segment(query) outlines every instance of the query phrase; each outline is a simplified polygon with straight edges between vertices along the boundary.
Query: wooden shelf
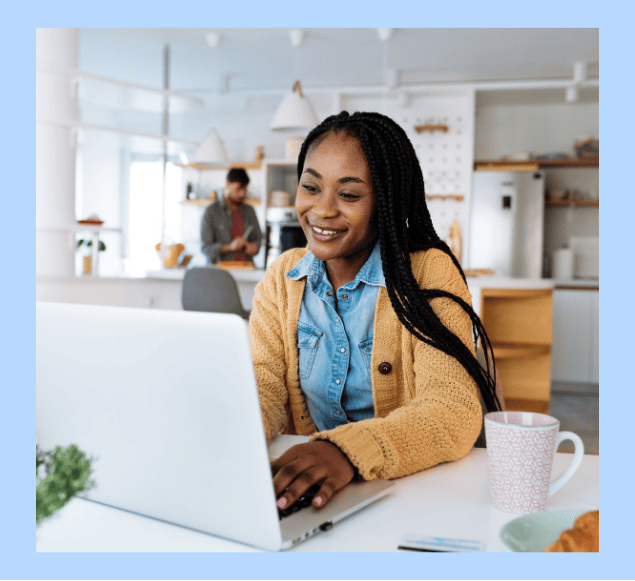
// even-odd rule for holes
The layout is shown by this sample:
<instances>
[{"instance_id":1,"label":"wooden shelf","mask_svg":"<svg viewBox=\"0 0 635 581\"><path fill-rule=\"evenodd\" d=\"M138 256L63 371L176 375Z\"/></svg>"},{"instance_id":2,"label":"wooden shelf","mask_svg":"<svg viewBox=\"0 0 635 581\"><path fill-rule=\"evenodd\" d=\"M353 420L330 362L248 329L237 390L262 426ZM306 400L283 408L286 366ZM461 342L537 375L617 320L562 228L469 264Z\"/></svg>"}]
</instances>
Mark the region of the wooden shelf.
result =
<instances>
[{"instance_id":1,"label":"wooden shelf","mask_svg":"<svg viewBox=\"0 0 635 581\"><path fill-rule=\"evenodd\" d=\"M523 344L515 343L511 344L495 343L492 346L494 353L495 362L502 359L513 359L535 357L548 354L552 351L550 345L534 344Z\"/></svg>"},{"instance_id":2,"label":"wooden shelf","mask_svg":"<svg viewBox=\"0 0 635 581\"><path fill-rule=\"evenodd\" d=\"M414 127L415 133L430 132L440 131L446 134L449 130L449 126L445 124L426 124L424 125L418 125Z\"/></svg>"},{"instance_id":3,"label":"wooden shelf","mask_svg":"<svg viewBox=\"0 0 635 581\"><path fill-rule=\"evenodd\" d=\"M575 200L545 200L545 207L599 207L599 200L595 199L582 199L578 200L574 199Z\"/></svg>"},{"instance_id":4,"label":"wooden shelf","mask_svg":"<svg viewBox=\"0 0 635 581\"><path fill-rule=\"evenodd\" d=\"M261 169L262 164L259 160L254 162L239 162L231 163L228 165L220 165L200 163L176 164L175 165L182 168L190 168L198 171L215 170L227 170L232 168L255 169Z\"/></svg>"},{"instance_id":5,"label":"wooden shelf","mask_svg":"<svg viewBox=\"0 0 635 581\"><path fill-rule=\"evenodd\" d=\"M538 169L559 168L572 168L599 167L599 158L568 158L564 159L541 159L519 160L474 160L474 170L479 171L534 171Z\"/></svg>"},{"instance_id":6,"label":"wooden shelf","mask_svg":"<svg viewBox=\"0 0 635 581\"><path fill-rule=\"evenodd\" d=\"M426 200L433 199L451 200L462 201L464 200L464 195L460 194L426 194L425 197Z\"/></svg>"},{"instance_id":7,"label":"wooden shelf","mask_svg":"<svg viewBox=\"0 0 635 581\"><path fill-rule=\"evenodd\" d=\"M209 197L208 199L203 199L183 200L178 203L180 204L191 205L206 206L215 201ZM252 206L257 206L261 204L261 200L257 199L253 199L249 198L244 200L244 204L245 203Z\"/></svg>"}]
</instances>

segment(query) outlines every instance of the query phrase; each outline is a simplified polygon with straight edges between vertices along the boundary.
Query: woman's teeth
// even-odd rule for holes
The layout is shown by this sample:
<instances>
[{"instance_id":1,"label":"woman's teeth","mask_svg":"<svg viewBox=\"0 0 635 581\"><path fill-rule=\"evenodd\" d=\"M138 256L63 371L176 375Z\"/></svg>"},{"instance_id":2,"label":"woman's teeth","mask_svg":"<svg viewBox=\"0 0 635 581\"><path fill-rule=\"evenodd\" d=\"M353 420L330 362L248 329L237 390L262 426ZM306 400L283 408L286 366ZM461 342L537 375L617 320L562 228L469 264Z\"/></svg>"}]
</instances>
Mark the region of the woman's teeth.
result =
<instances>
[{"instance_id":1,"label":"woman's teeth","mask_svg":"<svg viewBox=\"0 0 635 581\"><path fill-rule=\"evenodd\" d=\"M330 236L334 235L338 233L337 231L327 230L321 229L314 226L312 226L313 230L318 234L324 236Z\"/></svg>"}]
</instances>

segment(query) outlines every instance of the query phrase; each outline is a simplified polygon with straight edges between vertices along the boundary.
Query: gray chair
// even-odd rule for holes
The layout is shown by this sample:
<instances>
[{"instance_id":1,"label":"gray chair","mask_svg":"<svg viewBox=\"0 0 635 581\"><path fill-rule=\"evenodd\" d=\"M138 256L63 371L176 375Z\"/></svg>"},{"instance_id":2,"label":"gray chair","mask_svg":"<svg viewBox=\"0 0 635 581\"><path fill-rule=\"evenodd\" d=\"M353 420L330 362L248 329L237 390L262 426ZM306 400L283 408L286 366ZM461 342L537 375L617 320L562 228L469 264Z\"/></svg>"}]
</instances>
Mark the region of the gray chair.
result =
<instances>
[{"instance_id":1,"label":"gray chair","mask_svg":"<svg viewBox=\"0 0 635 581\"><path fill-rule=\"evenodd\" d=\"M248 320L250 312L243 308L235 279L226 271L220 268L209 266L211 267L196 267L188 269L185 274L182 290L182 305L184 310L226 313L234 313Z\"/></svg>"},{"instance_id":2,"label":"gray chair","mask_svg":"<svg viewBox=\"0 0 635 581\"><path fill-rule=\"evenodd\" d=\"M503 394L503 390L499 375L497 374L495 387L495 391L502 410L505 410L505 404ZM474 446L478 448L486 448L485 430L484 421L483 423L481 432ZM483 368L486 369L485 351L479 346L476 352L476 358ZM483 415L488 412L482 400L481 399L481 403ZM491 361L490 363L490 370L491 368Z\"/></svg>"}]
</instances>

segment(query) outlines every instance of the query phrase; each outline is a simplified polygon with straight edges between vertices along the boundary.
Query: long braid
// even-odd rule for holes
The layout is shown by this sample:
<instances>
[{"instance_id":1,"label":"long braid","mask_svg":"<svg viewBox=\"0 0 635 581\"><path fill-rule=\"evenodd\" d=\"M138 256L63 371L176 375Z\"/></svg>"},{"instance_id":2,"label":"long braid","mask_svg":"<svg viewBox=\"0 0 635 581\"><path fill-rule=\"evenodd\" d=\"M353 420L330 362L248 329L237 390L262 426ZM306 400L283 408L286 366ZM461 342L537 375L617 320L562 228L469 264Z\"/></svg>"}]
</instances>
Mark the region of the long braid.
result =
<instances>
[{"instance_id":1,"label":"long braid","mask_svg":"<svg viewBox=\"0 0 635 581\"><path fill-rule=\"evenodd\" d=\"M371 173L376 198L381 259L388 293L392 306L399 320L415 337L455 358L476 382L487 410L494 411L501 407L495 392L495 369L490 369L493 353L490 341L480 320L470 305L456 295L440 289L421 289L412 271L410 253L415 251L436 248L448 254L466 283L463 270L446 243L440 239L434 228L425 199L423 174L414 149L404 130L389 118L377 113L356 113L352 115L345 111L328 118L309 133L299 153L297 171L300 180L306 156L310 148L317 146L329 133L342 131L359 139ZM486 370L481 366L470 350L455 334L445 327L430 305L430 301L436 298L445 298L455 301L468 315L472 322L475 347L480 336L486 355Z\"/></svg>"}]
</instances>

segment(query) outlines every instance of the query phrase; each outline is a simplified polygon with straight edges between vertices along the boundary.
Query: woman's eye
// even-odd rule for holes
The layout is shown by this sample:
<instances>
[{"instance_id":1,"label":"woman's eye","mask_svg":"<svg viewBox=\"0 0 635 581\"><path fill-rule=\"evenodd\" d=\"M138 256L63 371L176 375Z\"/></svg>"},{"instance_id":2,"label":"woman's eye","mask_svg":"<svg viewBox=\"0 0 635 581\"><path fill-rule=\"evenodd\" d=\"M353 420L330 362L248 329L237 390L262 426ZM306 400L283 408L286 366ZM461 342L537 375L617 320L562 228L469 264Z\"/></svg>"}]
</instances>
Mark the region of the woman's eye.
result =
<instances>
[{"instance_id":1,"label":"woman's eye","mask_svg":"<svg viewBox=\"0 0 635 581\"><path fill-rule=\"evenodd\" d=\"M351 201L358 199L359 197L358 195L346 192L342 192L341 194L340 192L340 197L346 200Z\"/></svg>"},{"instance_id":2,"label":"woman's eye","mask_svg":"<svg viewBox=\"0 0 635 581\"><path fill-rule=\"evenodd\" d=\"M302 184L302 188L308 192L313 193L317 191L317 188L308 184Z\"/></svg>"}]
</instances>

